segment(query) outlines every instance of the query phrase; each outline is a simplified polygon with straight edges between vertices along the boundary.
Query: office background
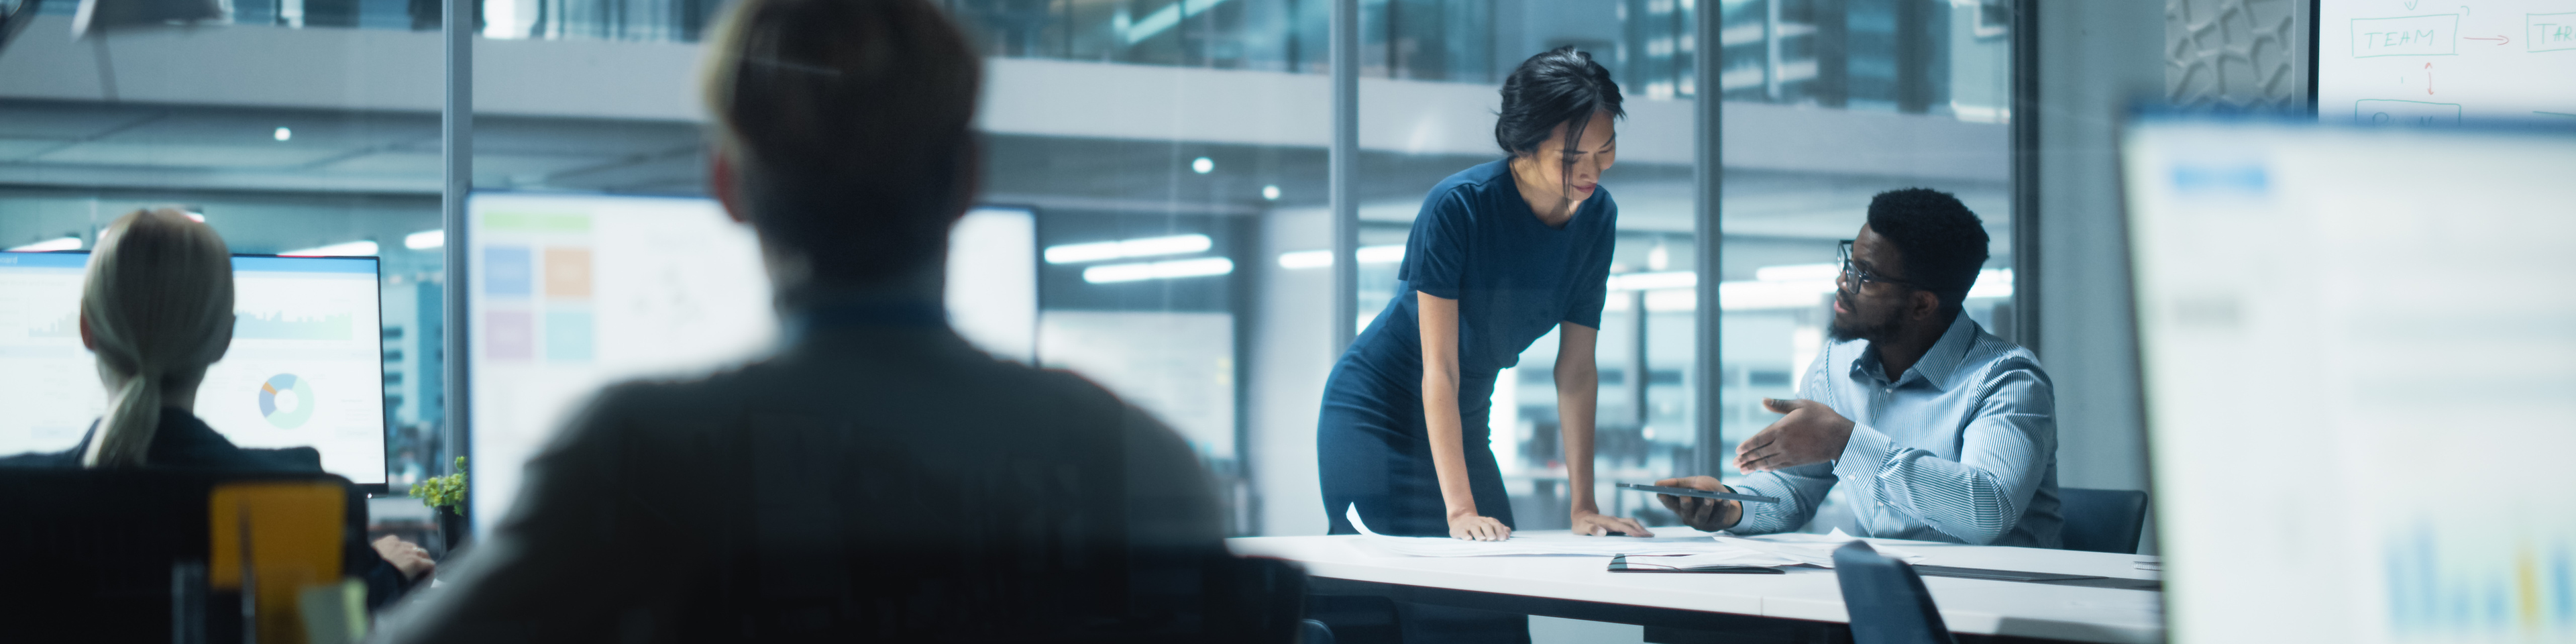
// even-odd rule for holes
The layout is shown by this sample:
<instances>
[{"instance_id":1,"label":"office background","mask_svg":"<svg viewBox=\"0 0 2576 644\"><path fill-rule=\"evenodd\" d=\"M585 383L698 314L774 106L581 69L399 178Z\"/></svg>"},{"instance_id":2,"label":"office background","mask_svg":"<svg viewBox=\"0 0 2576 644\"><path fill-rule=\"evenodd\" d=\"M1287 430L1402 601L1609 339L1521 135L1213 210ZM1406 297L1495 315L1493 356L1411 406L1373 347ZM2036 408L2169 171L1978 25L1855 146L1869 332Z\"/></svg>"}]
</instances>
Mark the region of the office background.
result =
<instances>
[{"instance_id":1,"label":"office background","mask_svg":"<svg viewBox=\"0 0 2576 644\"><path fill-rule=\"evenodd\" d=\"M1086 281L1083 262L1039 263L1040 363L1141 374L1125 393L1156 408L1193 440L1235 500L1237 534L1320 534L1325 521L1314 478L1313 421L1342 309L1371 316L1392 293L1392 257L1426 188L1448 173L1496 157L1490 133L1498 80L1525 56L1569 43L1594 54L1627 91L1618 166L1604 180L1622 206L1614 286L1600 341L1602 483L1717 470L1719 454L1769 421L1757 399L1785 395L1820 340L1833 244L1858 229L1869 194L1921 185L1955 192L1985 219L1996 244L1969 311L1993 331L2037 348L2057 384L2063 485L2143 490L2146 482L2113 145L2117 116L2131 99L2158 98L2195 107L2305 104L2306 1L2046 2L2030 0L1361 0L1358 9L1354 282L1336 286L1329 260L1335 226L1329 166L1335 134L1329 0L952 0L946 3L990 56L982 126L989 137L984 202L1035 210L1038 246L1204 234L1209 248L1177 258L1228 257L1229 272L1120 282ZM241 0L226 23L70 38L71 1L47 1L41 19L0 54L0 246L88 244L111 219L142 205L177 203L201 213L242 253L328 248L383 257L388 446L395 486L446 472L456 450L445 405L445 248L440 236L442 61L438 3L415 0ZM474 47L473 189L703 197L704 115L696 94L697 43L719 6L711 0L486 0ZM1498 393L1497 444L1525 528L1563 527L1550 374L1553 339L1541 339ZM1610 510L1656 516L1642 499L1603 492ZM1100 342L1165 343L1160 351L1104 351ZM1717 239L1715 270L1702 272L1705 239ZM1698 101L1721 100L1707 128ZM1102 329L1170 329L1152 337ZM1144 357L1107 366L1099 355Z\"/></svg>"}]
</instances>

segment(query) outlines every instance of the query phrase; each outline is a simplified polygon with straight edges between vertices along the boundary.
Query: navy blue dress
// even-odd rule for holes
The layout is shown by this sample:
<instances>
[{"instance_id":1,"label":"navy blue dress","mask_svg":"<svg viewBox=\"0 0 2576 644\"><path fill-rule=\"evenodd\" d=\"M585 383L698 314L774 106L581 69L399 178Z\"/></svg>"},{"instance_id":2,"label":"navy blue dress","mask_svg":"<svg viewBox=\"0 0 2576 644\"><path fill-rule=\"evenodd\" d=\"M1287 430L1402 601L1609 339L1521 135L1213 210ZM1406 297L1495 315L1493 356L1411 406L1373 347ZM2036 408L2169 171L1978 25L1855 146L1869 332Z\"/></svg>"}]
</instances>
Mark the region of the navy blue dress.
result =
<instances>
[{"instance_id":1,"label":"navy blue dress","mask_svg":"<svg viewBox=\"0 0 2576 644\"><path fill-rule=\"evenodd\" d=\"M1513 526L1513 516L1489 442L1490 398L1499 370L1515 366L1522 351L1562 321L1599 328L1618 210L1606 186L1598 189L1560 229L1541 222L1517 190L1506 159L1475 166L1448 177L1432 189L1413 224L1392 301L1357 337L1333 369L1327 382L1318 431L1321 488L1332 534L1357 534L1343 513L1354 504L1371 531L1389 535L1449 536L1446 513L1430 451L1420 388L1423 371L1416 291L1459 301L1460 416L1468 477L1479 513Z\"/></svg>"}]
</instances>

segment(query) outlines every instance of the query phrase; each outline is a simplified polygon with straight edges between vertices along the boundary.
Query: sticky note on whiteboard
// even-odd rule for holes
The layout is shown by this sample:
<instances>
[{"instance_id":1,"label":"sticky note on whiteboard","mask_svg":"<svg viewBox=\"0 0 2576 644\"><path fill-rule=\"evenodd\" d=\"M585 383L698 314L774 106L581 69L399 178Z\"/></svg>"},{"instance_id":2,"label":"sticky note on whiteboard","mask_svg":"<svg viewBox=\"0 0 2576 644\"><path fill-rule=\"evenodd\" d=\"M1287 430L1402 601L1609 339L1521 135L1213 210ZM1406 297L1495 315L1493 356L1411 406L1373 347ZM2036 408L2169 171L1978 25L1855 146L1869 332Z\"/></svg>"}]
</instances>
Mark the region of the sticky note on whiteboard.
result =
<instances>
[{"instance_id":1,"label":"sticky note on whiteboard","mask_svg":"<svg viewBox=\"0 0 2576 644\"><path fill-rule=\"evenodd\" d=\"M2458 104L2386 99L2365 99L2355 101L2354 118L2356 123L2370 125L2436 126L2461 124L2462 107Z\"/></svg>"},{"instance_id":2,"label":"sticky note on whiteboard","mask_svg":"<svg viewBox=\"0 0 2576 644\"><path fill-rule=\"evenodd\" d=\"M2456 53L2458 14L2440 14L2420 16L2356 19L2350 21L2352 57L2451 55Z\"/></svg>"}]
</instances>

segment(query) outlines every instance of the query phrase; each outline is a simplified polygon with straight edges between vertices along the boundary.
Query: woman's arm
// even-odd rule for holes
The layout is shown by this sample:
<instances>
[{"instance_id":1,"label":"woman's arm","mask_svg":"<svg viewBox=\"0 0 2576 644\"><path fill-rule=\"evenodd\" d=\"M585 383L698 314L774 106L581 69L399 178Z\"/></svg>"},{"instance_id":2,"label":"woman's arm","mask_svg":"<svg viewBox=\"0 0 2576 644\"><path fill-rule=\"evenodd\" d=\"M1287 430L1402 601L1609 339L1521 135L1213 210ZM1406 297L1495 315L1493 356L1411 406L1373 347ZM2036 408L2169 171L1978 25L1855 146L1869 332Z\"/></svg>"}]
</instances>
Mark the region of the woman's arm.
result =
<instances>
[{"instance_id":1,"label":"woman's arm","mask_svg":"<svg viewBox=\"0 0 2576 644\"><path fill-rule=\"evenodd\" d=\"M1554 368L1558 411L1569 486L1571 527L1576 534L1600 536L1614 531L1634 536L1652 536L1649 532L1631 519L1600 515L1595 499L1593 479L1595 423L1598 394L1598 372L1595 352L1598 330L1566 321L1559 326L1560 345ZM1646 374L1631 374L1630 378L1641 378Z\"/></svg>"},{"instance_id":2,"label":"woman's arm","mask_svg":"<svg viewBox=\"0 0 2576 644\"><path fill-rule=\"evenodd\" d=\"M1452 538L1498 541L1508 537L1511 530L1496 519L1478 515L1466 468L1459 401L1458 301L1416 291L1423 357L1422 401L1432 458Z\"/></svg>"}]
</instances>

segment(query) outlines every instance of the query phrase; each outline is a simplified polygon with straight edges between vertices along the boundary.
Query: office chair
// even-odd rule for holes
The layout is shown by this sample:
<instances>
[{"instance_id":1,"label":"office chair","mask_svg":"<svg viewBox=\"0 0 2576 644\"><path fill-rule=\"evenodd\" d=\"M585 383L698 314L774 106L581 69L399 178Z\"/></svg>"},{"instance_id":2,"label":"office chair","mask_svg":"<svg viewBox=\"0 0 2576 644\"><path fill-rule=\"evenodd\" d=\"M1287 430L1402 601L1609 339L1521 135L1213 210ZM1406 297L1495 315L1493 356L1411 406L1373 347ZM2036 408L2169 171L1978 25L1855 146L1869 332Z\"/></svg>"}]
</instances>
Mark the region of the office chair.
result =
<instances>
[{"instance_id":1,"label":"office chair","mask_svg":"<svg viewBox=\"0 0 2576 644\"><path fill-rule=\"evenodd\" d=\"M1928 591L1911 566L1901 561L1877 553L1865 543L1856 540L1834 550L1834 567L1849 616L1849 622L1855 644L1955 644Z\"/></svg>"},{"instance_id":2,"label":"office chair","mask_svg":"<svg viewBox=\"0 0 2576 644\"><path fill-rule=\"evenodd\" d=\"M1303 619L1301 623L1297 644L1336 644L1335 638L1329 627L1320 621L1312 619Z\"/></svg>"},{"instance_id":3,"label":"office chair","mask_svg":"<svg viewBox=\"0 0 2576 644\"><path fill-rule=\"evenodd\" d=\"M193 470L89 470L0 468L0 565L0 615L11 640L101 642L220 642L237 640L241 633L238 593L207 591L211 538L210 499L220 485L251 482L330 483L346 489L347 479L324 473L266 473ZM363 530L366 519L363 498L350 494L342 529ZM325 540L335 544L328 557L339 558L336 533Z\"/></svg>"},{"instance_id":4,"label":"office chair","mask_svg":"<svg viewBox=\"0 0 2576 644\"><path fill-rule=\"evenodd\" d=\"M2059 488L2060 509L2063 520L2061 535L2063 549L2128 554L2136 552L2140 543L2148 499L2147 494L2141 491L2073 488Z\"/></svg>"}]
</instances>

